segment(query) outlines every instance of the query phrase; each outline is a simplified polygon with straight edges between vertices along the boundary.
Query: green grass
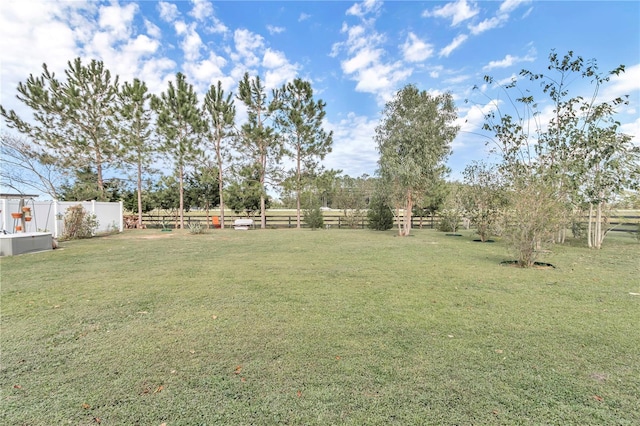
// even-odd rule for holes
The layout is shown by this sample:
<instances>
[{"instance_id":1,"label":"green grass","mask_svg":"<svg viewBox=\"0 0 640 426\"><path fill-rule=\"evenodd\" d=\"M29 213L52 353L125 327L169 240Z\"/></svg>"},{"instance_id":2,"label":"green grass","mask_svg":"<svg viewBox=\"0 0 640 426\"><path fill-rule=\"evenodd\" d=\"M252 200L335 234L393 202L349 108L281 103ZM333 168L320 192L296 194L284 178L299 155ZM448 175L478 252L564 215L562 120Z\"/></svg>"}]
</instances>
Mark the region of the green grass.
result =
<instances>
[{"instance_id":1,"label":"green grass","mask_svg":"<svg viewBox=\"0 0 640 426\"><path fill-rule=\"evenodd\" d=\"M211 231L205 235L148 230L62 244L62 250L1 259L2 361L0 372L1 425L97 424L108 425L284 424L329 425L487 424L640 425L640 297L629 293L640 293L640 244L630 236L609 236L602 251L592 251L575 245L557 246L541 260L555 264L556 270L525 270L499 265L510 258L502 244L473 243L471 234L456 238L425 230L403 239L390 232L327 230Z\"/></svg>"}]
</instances>

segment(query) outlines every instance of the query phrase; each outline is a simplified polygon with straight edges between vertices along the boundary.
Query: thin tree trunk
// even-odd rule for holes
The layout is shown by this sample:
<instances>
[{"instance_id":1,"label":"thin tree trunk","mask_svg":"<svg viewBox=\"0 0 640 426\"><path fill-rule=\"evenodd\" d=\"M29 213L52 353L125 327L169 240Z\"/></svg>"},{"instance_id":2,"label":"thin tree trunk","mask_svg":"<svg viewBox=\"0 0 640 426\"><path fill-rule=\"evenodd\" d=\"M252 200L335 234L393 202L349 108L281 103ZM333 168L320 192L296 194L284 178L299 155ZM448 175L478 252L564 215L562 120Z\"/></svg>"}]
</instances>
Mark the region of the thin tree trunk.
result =
<instances>
[{"instance_id":1,"label":"thin tree trunk","mask_svg":"<svg viewBox=\"0 0 640 426\"><path fill-rule=\"evenodd\" d=\"M140 160L139 159L138 164L137 190L138 213L138 229L142 228L142 197L141 193L142 189L142 165Z\"/></svg>"},{"instance_id":2,"label":"thin tree trunk","mask_svg":"<svg viewBox=\"0 0 640 426\"><path fill-rule=\"evenodd\" d=\"M602 228L602 202L599 202L597 206L596 213L596 225L595 244L595 248L600 250L601 246L603 237Z\"/></svg>"},{"instance_id":3,"label":"thin tree trunk","mask_svg":"<svg viewBox=\"0 0 640 426\"><path fill-rule=\"evenodd\" d=\"M301 220L300 216L301 204L300 197L301 197L300 193L301 193L300 189L301 185L301 172L300 149L300 145L298 142L297 151L297 171L296 169L297 175L296 189L297 207L297 224L296 226L299 230L301 227Z\"/></svg>"},{"instance_id":4,"label":"thin tree trunk","mask_svg":"<svg viewBox=\"0 0 640 426\"><path fill-rule=\"evenodd\" d=\"M593 229L593 204L589 203L589 221L587 225L587 246L590 248L594 247L593 246L593 233L592 235Z\"/></svg>"},{"instance_id":5,"label":"thin tree trunk","mask_svg":"<svg viewBox=\"0 0 640 426\"><path fill-rule=\"evenodd\" d=\"M221 150L221 144L220 137L218 137L216 149L217 160L218 166L219 191L220 209L220 228L224 230L224 205L223 186L224 188L223 180L223 176Z\"/></svg>"},{"instance_id":6,"label":"thin tree trunk","mask_svg":"<svg viewBox=\"0 0 640 426\"><path fill-rule=\"evenodd\" d=\"M183 165L181 164L179 167L179 229L184 229L184 189L183 185L184 173Z\"/></svg>"}]
</instances>

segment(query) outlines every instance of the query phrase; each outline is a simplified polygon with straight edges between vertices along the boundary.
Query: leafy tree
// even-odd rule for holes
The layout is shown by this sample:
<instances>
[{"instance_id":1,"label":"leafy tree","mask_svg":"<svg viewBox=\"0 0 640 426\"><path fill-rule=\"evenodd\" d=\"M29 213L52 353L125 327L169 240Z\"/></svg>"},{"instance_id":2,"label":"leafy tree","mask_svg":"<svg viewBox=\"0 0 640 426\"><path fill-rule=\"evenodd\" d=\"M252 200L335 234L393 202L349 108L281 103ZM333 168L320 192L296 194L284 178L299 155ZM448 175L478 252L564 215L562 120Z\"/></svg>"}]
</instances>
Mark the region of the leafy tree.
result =
<instances>
[{"instance_id":1,"label":"leafy tree","mask_svg":"<svg viewBox=\"0 0 640 426\"><path fill-rule=\"evenodd\" d=\"M482 242L487 241L491 235L495 233L497 224L501 220L505 205L505 200L499 175L494 168L483 162L479 161L471 164L466 167L463 173L465 186L462 190L463 205L464 209Z\"/></svg>"},{"instance_id":2,"label":"leafy tree","mask_svg":"<svg viewBox=\"0 0 640 426\"><path fill-rule=\"evenodd\" d=\"M232 93L225 96L222 84L219 80L217 86L211 85L209 90L205 96L204 103L204 110L206 114L209 128L207 133L207 137L214 148L218 173L218 190L220 203L221 227L224 230L224 211L225 207L224 198L224 178L223 173L225 169L223 162L225 152L223 142L231 135L235 120L236 111L233 100Z\"/></svg>"},{"instance_id":3,"label":"leafy tree","mask_svg":"<svg viewBox=\"0 0 640 426\"><path fill-rule=\"evenodd\" d=\"M425 91L419 91L414 85L407 85L397 93L394 99L386 104L381 122L377 127L375 138L380 155L378 172L384 186L389 202L398 212L403 211L403 220L398 222L399 235L406 236L410 235L412 212L416 201L440 180L446 171L444 161L450 153L450 145L459 130L453 123L456 118L456 112L452 97L449 93L436 96L432 96Z\"/></svg>"},{"instance_id":4,"label":"leafy tree","mask_svg":"<svg viewBox=\"0 0 640 426\"><path fill-rule=\"evenodd\" d=\"M112 79L110 71L105 68L102 61L93 60L87 65L82 64L81 58L76 58L73 62L69 61L65 71L66 81L59 81L44 63L41 77L30 75L25 83L19 83L17 98L33 111L33 120L20 118L14 110L8 111L0 106L0 114L4 117L8 127L14 128L26 136L41 148L48 157L47 163L55 161L55 165L63 169L88 168L95 170L96 182L100 200L105 198L104 171L114 160L116 152L113 121L113 111L118 89L118 78Z\"/></svg>"},{"instance_id":5,"label":"leafy tree","mask_svg":"<svg viewBox=\"0 0 640 426\"><path fill-rule=\"evenodd\" d=\"M119 107L116 111L116 116L119 124L118 128L120 145L121 159L124 163L135 166L137 202L138 222L138 227L142 227L143 199L143 177L153 160L156 152L156 147L153 140L153 136L150 105L151 94L149 94L145 83L136 78L132 83L125 82L118 95L119 101Z\"/></svg>"},{"instance_id":6,"label":"leafy tree","mask_svg":"<svg viewBox=\"0 0 640 426\"><path fill-rule=\"evenodd\" d=\"M54 199L58 199L58 191L65 174L42 148L29 142L26 138L17 136L2 132L0 136L0 154L3 165L0 169L0 185L20 193L28 193L32 191L46 193Z\"/></svg>"},{"instance_id":7,"label":"leafy tree","mask_svg":"<svg viewBox=\"0 0 640 426\"><path fill-rule=\"evenodd\" d=\"M200 142L200 136L204 129L204 124L198 104L197 96L191 84L187 83L185 76L181 73L177 73L175 84L170 80L167 91L162 93L160 97L152 96L151 106L157 114L156 126L158 132L164 139L163 149L174 163L178 180L179 190L179 228L184 230L184 179L187 167L195 162L201 153L199 146Z\"/></svg>"},{"instance_id":8,"label":"leafy tree","mask_svg":"<svg viewBox=\"0 0 640 426\"><path fill-rule=\"evenodd\" d=\"M219 199L218 170L211 164L205 163L192 172L186 175L185 182L185 209L200 208L205 209L208 215L210 207L217 204Z\"/></svg>"},{"instance_id":9,"label":"leafy tree","mask_svg":"<svg viewBox=\"0 0 640 426\"><path fill-rule=\"evenodd\" d=\"M553 106L553 115L547 123L540 121L539 102L523 84L515 80L503 88L515 109L515 115L497 109L486 116L484 128L496 134L496 145L502 157L501 173L513 189L510 194L533 195L523 187L536 180L534 187L545 187L550 193L548 198L535 196L529 201L550 202L545 208L514 200L516 205L546 213L548 225L556 227L555 231L566 228L575 210L586 202L589 210L589 247L600 248L606 232L603 226L603 208L626 188L636 186L640 175L638 168L639 149L631 144L631 138L619 132L619 123L615 120L616 108L627 103L625 96L601 102L602 86L613 76L625 72L622 65L607 73L601 73L595 60L585 61L570 51L562 57L553 51L549 56L549 64L544 74L524 70L519 74L532 82L537 82ZM571 96L569 86L580 80L588 80L593 90L590 96ZM495 79L485 76L485 82L495 84ZM539 246L543 238L537 235L535 245ZM524 211L519 217L530 217ZM508 95L515 90L515 96Z\"/></svg>"},{"instance_id":10,"label":"leafy tree","mask_svg":"<svg viewBox=\"0 0 640 426\"><path fill-rule=\"evenodd\" d=\"M179 184L175 176L162 176L158 181L153 184L153 188L150 194L150 201L153 206L158 209L167 210L173 213L177 213L180 205L179 188Z\"/></svg>"},{"instance_id":11,"label":"leafy tree","mask_svg":"<svg viewBox=\"0 0 640 426\"><path fill-rule=\"evenodd\" d=\"M267 196L263 194L262 188L260 184L260 173L256 165L251 166L247 166L241 169L237 178L228 185L226 197L228 201L227 205L237 213L243 213L249 216L254 215L256 211L261 211L262 206L269 206L269 200Z\"/></svg>"},{"instance_id":12,"label":"leafy tree","mask_svg":"<svg viewBox=\"0 0 640 426\"><path fill-rule=\"evenodd\" d=\"M319 160L324 159L325 155L331 152L331 147L333 140L332 132L327 133L321 125L326 113L324 109L326 105L322 100L314 101L313 90L310 83L298 78L291 82L286 84L276 93L279 103L279 109L276 121L284 137L289 153L295 164L292 174L294 178L292 182L296 197L296 227L301 228L301 193L305 184L304 177L314 175L319 165Z\"/></svg>"},{"instance_id":13,"label":"leafy tree","mask_svg":"<svg viewBox=\"0 0 640 426\"><path fill-rule=\"evenodd\" d=\"M257 184L260 191L260 204L261 228L266 228L266 213L267 195L266 186L270 178L276 177L279 172L277 168L283 154L282 142L277 136L273 125L273 115L279 107L274 95L268 102L266 92L259 77L251 78L247 72L239 83L239 91L237 98L247 107L248 121L242 125L238 149L244 157L252 164L257 175Z\"/></svg>"}]
</instances>

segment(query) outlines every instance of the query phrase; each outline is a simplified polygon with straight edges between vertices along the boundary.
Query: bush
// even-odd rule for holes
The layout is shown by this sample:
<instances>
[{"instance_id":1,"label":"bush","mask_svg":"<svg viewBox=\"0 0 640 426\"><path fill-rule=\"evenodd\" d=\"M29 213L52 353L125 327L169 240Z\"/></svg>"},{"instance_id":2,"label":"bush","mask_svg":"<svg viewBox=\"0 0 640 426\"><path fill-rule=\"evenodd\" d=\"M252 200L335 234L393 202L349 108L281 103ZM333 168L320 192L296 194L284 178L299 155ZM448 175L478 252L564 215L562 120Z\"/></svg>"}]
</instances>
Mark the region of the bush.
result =
<instances>
[{"instance_id":1,"label":"bush","mask_svg":"<svg viewBox=\"0 0 640 426\"><path fill-rule=\"evenodd\" d=\"M306 210L304 210L303 215L303 222L307 225L313 230L320 228L324 226L323 214L319 206Z\"/></svg>"},{"instance_id":2,"label":"bush","mask_svg":"<svg viewBox=\"0 0 640 426\"><path fill-rule=\"evenodd\" d=\"M392 212L389 206L385 204L382 200L375 198L370 201L370 207L367 215L368 219L368 228L375 230L384 231L392 228L394 217Z\"/></svg>"},{"instance_id":3,"label":"bush","mask_svg":"<svg viewBox=\"0 0 640 426\"><path fill-rule=\"evenodd\" d=\"M462 217L460 212L456 209L448 209L440 211L440 220L437 227L438 230L444 232L455 232L457 231Z\"/></svg>"},{"instance_id":4,"label":"bush","mask_svg":"<svg viewBox=\"0 0 640 426\"><path fill-rule=\"evenodd\" d=\"M200 222L195 222L193 223L189 223L189 232L192 234L203 234L205 231L205 229L201 226Z\"/></svg>"},{"instance_id":5,"label":"bush","mask_svg":"<svg viewBox=\"0 0 640 426\"><path fill-rule=\"evenodd\" d=\"M86 238L91 238L98 227L98 222L94 214L89 214L79 203L78 205L69 207L66 212L64 218L64 231L62 237L62 239L68 240Z\"/></svg>"}]
</instances>

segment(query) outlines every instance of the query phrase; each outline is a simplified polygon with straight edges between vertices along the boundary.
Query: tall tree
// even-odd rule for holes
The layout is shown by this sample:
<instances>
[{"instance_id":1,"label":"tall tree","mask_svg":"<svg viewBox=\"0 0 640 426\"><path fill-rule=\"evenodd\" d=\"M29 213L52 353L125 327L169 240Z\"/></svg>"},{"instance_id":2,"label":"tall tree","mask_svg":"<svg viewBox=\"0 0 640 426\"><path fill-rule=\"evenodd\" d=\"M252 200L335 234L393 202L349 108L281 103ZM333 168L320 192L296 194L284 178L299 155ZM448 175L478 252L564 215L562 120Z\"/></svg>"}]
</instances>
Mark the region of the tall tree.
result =
<instances>
[{"instance_id":1,"label":"tall tree","mask_svg":"<svg viewBox=\"0 0 640 426\"><path fill-rule=\"evenodd\" d=\"M303 176L315 176L320 162L330 152L333 140L333 132L326 132L323 128L323 120L326 114L324 109L326 105L322 100L314 101L312 85L307 81L297 78L292 82L285 84L277 93L280 107L276 122L282 132L289 154L294 161L296 167L292 171L297 210L296 219L297 228L301 228L301 192L304 186Z\"/></svg>"},{"instance_id":2,"label":"tall tree","mask_svg":"<svg viewBox=\"0 0 640 426\"><path fill-rule=\"evenodd\" d=\"M125 82L119 94L119 107L117 111L121 158L125 163L133 165L136 170L136 181L138 226L142 228L142 216L143 208L142 191L143 177L154 157L156 149L152 136L153 136L150 105L151 96L145 83L136 78L132 83Z\"/></svg>"},{"instance_id":3,"label":"tall tree","mask_svg":"<svg viewBox=\"0 0 640 426\"><path fill-rule=\"evenodd\" d=\"M433 96L425 91L419 91L415 85L407 85L397 93L393 100L386 104L381 122L376 128L375 138L380 155L378 172L389 200L389 204L394 206L397 212L403 211L403 220L398 222L398 231L400 236L409 236L411 229L412 212L416 201L421 199L433 184L442 179L447 169L443 163L451 152L450 146L459 128L452 124L457 116L451 93Z\"/></svg>"},{"instance_id":4,"label":"tall tree","mask_svg":"<svg viewBox=\"0 0 640 426\"><path fill-rule=\"evenodd\" d=\"M276 177L279 173L278 166L283 154L282 142L278 137L273 126L273 115L279 106L274 94L268 102L266 91L259 77L251 78L246 72L239 84L239 92L237 97L247 108L248 120L241 128L241 133L238 139L239 143L238 150L255 166L258 177L258 185L261 192L260 197L261 229L266 228L266 205L267 197L266 186L270 178Z\"/></svg>"},{"instance_id":5,"label":"tall tree","mask_svg":"<svg viewBox=\"0 0 640 426\"><path fill-rule=\"evenodd\" d=\"M66 80L60 81L48 69L47 65L43 63L43 74L39 77L30 76L25 83L19 83L17 98L33 111L33 120L22 120L14 110L6 111L4 107L0 107L0 113L5 119L8 127L14 128L45 149L58 166L64 169L73 169L85 167L95 170L96 182L99 199L105 199L104 170L111 164L115 157L115 138L113 134L113 111L118 89L118 76L112 79L110 71L105 68L102 61L92 60L88 65L84 65L79 57L72 62L70 60L65 71Z\"/></svg>"},{"instance_id":6,"label":"tall tree","mask_svg":"<svg viewBox=\"0 0 640 426\"><path fill-rule=\"evenodd\" d=\"M236 109L234 104L232 92L225 96L221 81L218 81L217 86L211 85L209 91L206 93L204 101L204 110L207 116L208 126L207 136L209 140L213 145L217 163L220 207L220 220L221 228L224 229L224 208L225 210L224 195L224 150L223 142L231 135L235 124Z\"/></svg>"},{"instance_id":7,"label":"tall tree","mask_svg":"<svg viewBox=\"0 0 640 426\"><path fill-rule=\"evenodd\" d=\"M204 122L201 117L201 112L198 106L197 96L192 85L186 81L185 75L177 72L175 84L169 80L167 91L158 96L153 96L151 102L152 109L157 113L156 127L158 133L164 138L164 144L162 148L174 163L179 185L179 228L184 230L184 180L186 168L196 160L201 153L200 146L200 137L204 129Z\"/></svg>"}]
</instances>

